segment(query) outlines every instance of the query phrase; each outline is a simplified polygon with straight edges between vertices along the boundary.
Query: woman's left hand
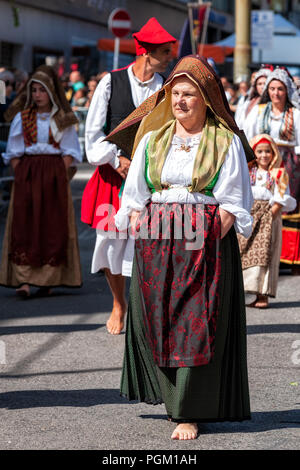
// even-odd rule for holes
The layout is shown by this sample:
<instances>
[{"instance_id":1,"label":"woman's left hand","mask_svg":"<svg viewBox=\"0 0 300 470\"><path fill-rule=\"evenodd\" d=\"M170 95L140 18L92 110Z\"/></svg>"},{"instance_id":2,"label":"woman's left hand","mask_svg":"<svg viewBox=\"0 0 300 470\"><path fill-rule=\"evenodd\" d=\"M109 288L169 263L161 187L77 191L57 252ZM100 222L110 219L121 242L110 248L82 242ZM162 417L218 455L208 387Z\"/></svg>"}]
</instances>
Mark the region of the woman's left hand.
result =
<instances>
[{"instance_id":1,"label":"woman's left hand","mask_svg":"<svg viewBox=\"0 0 300 470\"><path fill-rule=\"evenodd\" d=\"M271 209L273 220L275 220L280 213L281 211L282 205L278 203L274 203Z\"/></svg>"},{"instance_id":2,"label":"woman's left hand","mask_svg":"<svg viewBox=\"0 0 300 470\"><path fill-rule=\"evenodd\" d=\"M221 239L223 239L230 229L234 223L235 221L235 216L221 208L219 209L221 221Z\"/></svg>"},{"instance_id":3,"label":"woman's left hand","mask_svg":"<svg viewBox=\"0 0 300 470\"><path fill-rule=\"evenodd\" d=\"M63 159L65 166L66 170L68 170L68 169L72 163L73 161L73 157L68 155L64 156L63 155Z\"/></svg>"}]
</instances>

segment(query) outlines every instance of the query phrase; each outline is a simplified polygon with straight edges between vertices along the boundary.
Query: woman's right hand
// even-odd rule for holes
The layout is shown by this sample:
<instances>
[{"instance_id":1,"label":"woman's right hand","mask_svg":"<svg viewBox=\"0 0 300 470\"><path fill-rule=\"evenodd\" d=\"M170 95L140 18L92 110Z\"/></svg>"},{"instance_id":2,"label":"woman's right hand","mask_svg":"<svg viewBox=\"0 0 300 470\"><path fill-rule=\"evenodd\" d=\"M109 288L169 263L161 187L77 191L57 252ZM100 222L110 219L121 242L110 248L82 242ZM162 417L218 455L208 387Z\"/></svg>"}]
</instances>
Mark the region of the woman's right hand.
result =
<instances>
[{"instance_id":1,"label":"woman's right hand","mask_svg":"<svg viewBox=\"0 0 300 470\"><path fill-rule=\"evenodd\" d=\"M227 211L221 208L218 210L220 211L221 227L221 239L223 239L230 229L234 223L235 221L235 216Z\"/></svg>"},{"instance_id":2,"label":"woman's right hand","mask_svg":"<svg viewBox=\"0 0 300 470\"><path fill-rule=\"evenodd\" d=\"M120 156L119 159L120 164L118 168L116 168L116 170L120 175L123 179L126 179L129 169L131 161L127 158L123 156Z\"/></svg>"},{"instance_id":3,"label":"woman's right hand","mask_svg":"<svg viewBox=\"0 0 300 470\"><path fill-rule=\"evenodd\" d=\"M13 170L15 171L15 170L17 166L20 162L20 159L18 158L15 158L11 159L10 163Z\"/></svg>"},{"instance_id":4,"label":"woman's right hand","mask_svg":"<svg viewBox=\"0 0 300 470\"><path fill-rule=\"evenodd\" d=\"M133 210L130 216L130 223L131 233L134 234L135 232L137 221L138 218L140 214L140 211L137 211Z\"/></svg>"}]
</instances>

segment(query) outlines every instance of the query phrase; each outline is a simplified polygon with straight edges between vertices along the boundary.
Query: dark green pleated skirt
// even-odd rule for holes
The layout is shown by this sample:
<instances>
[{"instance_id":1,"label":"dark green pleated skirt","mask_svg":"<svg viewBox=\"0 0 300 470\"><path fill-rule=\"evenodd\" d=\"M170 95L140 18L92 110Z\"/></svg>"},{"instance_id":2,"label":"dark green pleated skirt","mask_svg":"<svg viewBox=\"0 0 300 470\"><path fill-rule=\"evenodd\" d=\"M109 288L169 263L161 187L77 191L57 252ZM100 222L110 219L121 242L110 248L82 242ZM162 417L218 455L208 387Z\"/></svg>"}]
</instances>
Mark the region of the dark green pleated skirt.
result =
<instances>
[{"instance_id":1,"label":"dark green pleated skirt","mask_svg":"<svg viewBox=\"0 0 300 470\"><path fill-rule=\"evenodd\" d=\"M204 366L173 368L161 368L155 365L151 351L146 340L142 313L144 306L134 260L131 282L126 332L125 349L121 385L121 395L126 397L130 400L136 400L152 404L165 403L167 415L175 422L191 422L238 421L250 419L250 411L246 349L246 325L244 292L239 250L235 231L233 227L221 242L221 255L222 263L220 289L220 306L216 334L216 347L214 357L210 364Z\"/></svg>"}]
</instances>

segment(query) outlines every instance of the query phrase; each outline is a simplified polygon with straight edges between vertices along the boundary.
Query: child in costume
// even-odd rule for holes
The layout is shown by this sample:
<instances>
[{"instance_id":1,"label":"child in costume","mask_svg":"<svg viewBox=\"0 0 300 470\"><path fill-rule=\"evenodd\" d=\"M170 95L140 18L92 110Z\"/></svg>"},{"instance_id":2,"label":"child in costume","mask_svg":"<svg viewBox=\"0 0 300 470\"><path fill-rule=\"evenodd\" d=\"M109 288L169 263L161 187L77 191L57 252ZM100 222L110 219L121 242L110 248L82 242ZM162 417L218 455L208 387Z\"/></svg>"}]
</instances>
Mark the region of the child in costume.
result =
<instances>
[{"instance_id":1,"label":"child in costume","mask_svg":"<svg viewBox=\"0 0 300 470\"><path fill-rule=\"evenodd\" d=\"M249 306L257 308L268 308L268 297L275 297L277 288L282 238L282 228L281 211L288 212L293 210L296 206L296 200L290 196L288 175L282 164L282 158L275 142L268 134L261 134L254 137L250 142L256 158L249 166L251 185L254 202L251 213L253 217L253 228L251 237L248 239L238 236L241 255L245 293L256 294L256 299Z\"/></svg>"}]
</instances>

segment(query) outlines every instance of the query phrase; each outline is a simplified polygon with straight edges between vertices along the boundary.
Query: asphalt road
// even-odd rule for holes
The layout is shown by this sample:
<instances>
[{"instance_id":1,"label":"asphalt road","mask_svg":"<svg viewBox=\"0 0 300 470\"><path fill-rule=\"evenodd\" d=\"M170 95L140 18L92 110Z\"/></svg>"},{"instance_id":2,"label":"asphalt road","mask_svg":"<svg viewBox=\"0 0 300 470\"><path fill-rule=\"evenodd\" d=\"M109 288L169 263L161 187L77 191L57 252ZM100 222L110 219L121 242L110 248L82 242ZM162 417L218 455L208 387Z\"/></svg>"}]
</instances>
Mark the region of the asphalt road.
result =
<instances>
[{"instance_id":1,"label":"asphalt road","mask_svg":"<svg viewBox=\"0 0 300 470\"><path fill-rule=\"evenodd\" d=\"M127 450L131 449L189 451L196 450L278 450L282 449L299 450L300 402L299 392L300 388L299 366L300 362L300 278L292 276L287 272L281 273L277 298L272 300L268 310L247 309L248 359L252 420L240 423L218 423L201 425L199 438L194 441L173 441L169 438L175 425L166 421L164 405L152 406L128 401L119 395L119 388L124 340L124 334L114 337L106 332L105 323L112 305L110 294L103 275L90 275L90 266L95 237L94 231L80 222L80 198L91 169L83 164L72 183L73 194L76 211L84 283L81 289L57 289L51 298L34 298L24 301L17 299L13 290L0 287L0 369L1 385L0 396L0 450L55 450ZM0 213L0 235L3 236L5 211L2 206Z\"/></svg>"}]
</instances>

